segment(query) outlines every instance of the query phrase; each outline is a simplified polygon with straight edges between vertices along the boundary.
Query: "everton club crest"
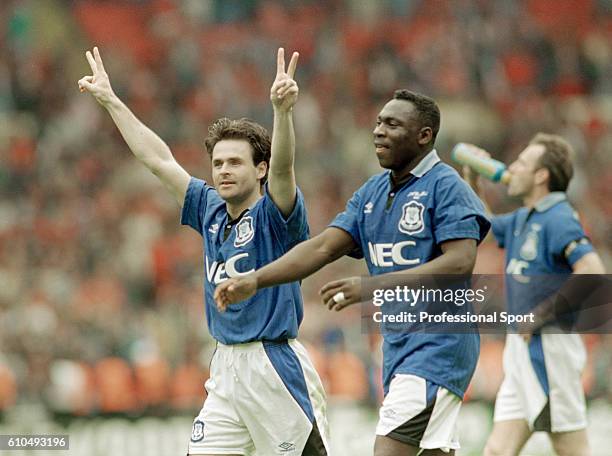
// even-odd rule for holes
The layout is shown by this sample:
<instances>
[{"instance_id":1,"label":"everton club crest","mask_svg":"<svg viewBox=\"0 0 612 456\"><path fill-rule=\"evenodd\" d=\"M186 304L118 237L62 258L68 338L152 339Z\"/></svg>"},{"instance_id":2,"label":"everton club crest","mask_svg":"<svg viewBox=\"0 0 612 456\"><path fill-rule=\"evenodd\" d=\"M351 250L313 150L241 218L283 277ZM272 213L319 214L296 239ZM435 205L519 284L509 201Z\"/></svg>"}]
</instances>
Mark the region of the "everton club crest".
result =
<instances>
[{"instance_id":1,"label":"everton club crest","mask_svg":"<svg viewBox=\"0 0 612 456\"><path fill-rule=\"evenodd\" d=\"M424 212L425 208L423 204L413 200L405 204L402 209L402 215L400 219L398 227L401 232L411 235L421 232L424 228Z\"/></svg>"},{"instance_id":2,"label":"everton club crest","mask_svg":"<svg viewBox=\"0 0 612 456\"><path fill-rule=\"evenodd\" d=\"M520 249L520 255L524 260L531 261L537 257L539 236L539 232L541 229L541 225L533 223L530 228L531 228L530 232L526 235L526 239Z\"/></svg>"},{"instance_id":3,"label":"everton club crest","mask_svg":"<svg viewBox=\"0 0 612 456\"><path fill-rule=\"evenodd\" d=\"M252 217L248 216L242 218L240 222L235 227L236 232L236 236L234 242L234 247L239 247L243 246L247 244L252 240L254 236L253 221Z\"/></svg>"},{"instance_id":4,"label":"everton club crest","mask_svg":"<svg viewBox=\"0 0 612 456\"><path fill-rule=\"evenodd\" d=\"M193 425L191 439L192 442L197 442L202 440L204 436L204 424L201 420L196 420Z\"/></svg>"}]
</instances>

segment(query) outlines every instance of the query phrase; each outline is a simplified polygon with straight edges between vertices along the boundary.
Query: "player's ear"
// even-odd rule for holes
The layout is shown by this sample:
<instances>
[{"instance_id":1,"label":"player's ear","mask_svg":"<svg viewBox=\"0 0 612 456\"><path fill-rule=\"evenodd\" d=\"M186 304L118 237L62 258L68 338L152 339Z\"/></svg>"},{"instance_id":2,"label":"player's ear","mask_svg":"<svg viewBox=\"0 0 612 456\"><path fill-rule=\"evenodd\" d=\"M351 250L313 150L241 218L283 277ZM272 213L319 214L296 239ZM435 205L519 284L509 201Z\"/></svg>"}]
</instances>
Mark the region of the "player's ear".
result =
<instances>
[{"instance_id":1,"label":"player's ear","mask_svg":"<svg viewBox=\"0 0 612 456\"><path fill-rule=\"evenodd\" d=\"M550 173L548 169L546 168L540 168L535 171L534 176L534 183L537 185L542 185L546 183L550 178Z\"/></svg>"},{"instance_id":2,"label":"player's ear","mask_svg":"<svg viewBox=\"0 0 612 456\"><path fill-rule=\"evenodd\" d=\"M256 166L256 175L258 180L259 180L263 179L266 175L268 170L268 164L264 161L260 161Z\"/></svg>"},{"instance_id":3,"label":"player's ear","mask_svg":"<svg viewBox=\"0 0 612 456\"><path fill-rule=\"evenodd\" d=\"M424 145L428 144L432 141L433 137L433 132L431 128L432 127L422 127L420 131L418 137L418 143L422 145Z\"/></svg>"}]
</instances>

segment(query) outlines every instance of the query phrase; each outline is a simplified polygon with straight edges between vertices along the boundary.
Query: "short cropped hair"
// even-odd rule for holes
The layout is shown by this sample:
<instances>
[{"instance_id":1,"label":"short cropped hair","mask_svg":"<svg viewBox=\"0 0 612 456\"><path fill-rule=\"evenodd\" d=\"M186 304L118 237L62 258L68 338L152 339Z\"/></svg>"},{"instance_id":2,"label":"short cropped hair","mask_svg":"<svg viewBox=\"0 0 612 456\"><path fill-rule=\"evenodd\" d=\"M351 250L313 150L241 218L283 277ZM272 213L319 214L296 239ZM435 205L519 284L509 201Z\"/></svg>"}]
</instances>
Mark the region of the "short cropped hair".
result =
<instances>
[{"instance_id":1,"label":"short cropped hair","mask_svg":"<svg viewBox=\"0 0 612 456\"><path fill-rule=\"evenodd\" d=\"M219 141L229 139L239 139L247 141L251 145L252 151L252 158L255 166L264 161L269 166L271 154L271 139L269 134L265 128L259 124L249 119L245 118L234 120L227 118L220 118L211 125L208 130L208 135L204 142L207 151L211 158L215 146ZM266 175L260 180L260 184L264 185L267 180L268 173L266 170Z\"/></svg>"},{"instance_id":2,"label":"short cropped hair","mask_svg":"<svg viewBox=\"0 0 612 456\"><path fill-rule=\"evenodd\" d=\"M441 117L439 108L434 100L427 96L404 89L394 91L393 99L404 100L411 102L415 107L418 113L418 117L422 127L430 127L432 130L432 144L434 143L440 128L440 121Z\"/></svg>"},{"instance_id":3,"label":"short cropped hair","mask_svg":"<svg viewBox=\"0 0 612 456\"><path fill-rule=\"evenodd\" d=\"M564 139L557 135L542 133L537 133L529 143L533 145L540 145L544 146L545 150L538 160L537 168L544 168L548 170L550 176L548 184L548 188L550 192L559 191L566 192L573 175L573 169L572 158L574 154L572 146Z\"/></svg>"}]
</instances>

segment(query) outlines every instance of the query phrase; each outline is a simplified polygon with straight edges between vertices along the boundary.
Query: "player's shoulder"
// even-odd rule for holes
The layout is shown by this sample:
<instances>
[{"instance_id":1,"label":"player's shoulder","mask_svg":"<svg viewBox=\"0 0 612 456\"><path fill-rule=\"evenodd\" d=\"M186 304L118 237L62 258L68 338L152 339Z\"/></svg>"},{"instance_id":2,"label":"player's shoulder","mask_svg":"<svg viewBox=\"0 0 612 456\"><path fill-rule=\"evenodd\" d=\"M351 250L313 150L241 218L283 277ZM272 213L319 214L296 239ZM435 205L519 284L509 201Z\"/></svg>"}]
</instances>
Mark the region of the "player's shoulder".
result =
<instances>
[{"instance_id":1,"label":"player's shoulder","mask_svg":"<svg viewBox=\"0 0 612 456\"><path fill-rule=\"evenodd\" d=\"M459 191L463 190L468 191L470 188L467 183L453 167L441 161L440 160L426 175L430 183L438 190L449 191L447 190Z\"/></svg>"},{"instance_id":2,"label":"player's shoulder","mask_svg":"<svg viewBox=\"0 0 612 456\"><path fill-rule=\"evenodd\" d=\"M383 183L390 182L390 171L386 170L382 172L374 175L367 179L365 183L362 186L362 188L367 187L376 187Z\"/></svg>"},{"instance_id":3,"label":"player's shoulder","mask_svg":"<svg viewBox=\"0 0 612 456\"><path fill-rule=\"evenodd\" d=\"M444 162L440 161L428 172L435 176L435 181L442 181L449 184L454 183L463 185L465 182L458 172L451 166Z\"/></svg>"},{"instance_id":4,"label":"player's shoulder","mask_svg":"<svg viewBox=\"0 0 612 456\"><path fill-rule=\"evenodd\" d=\"M579 216L577 211L567 199L561 201L544 211L545 217L549 222L554 224L575 222L580 223Z\"/></svg>"},{"instance_id":5,"label":"player's shoulder","mask_svg":"<svg viewBox=\"0 0 612 456\"><path fill-rule=\"evenodd\" d=\"M192 176L185 196L186 200L203 200L206 205L206 210L210 211L217 206L225 206L225 202L219 195L215 188L207 183L205 180Z\"/></svg>"},{"instance_id":6,"label":"player's shoulder","mask_svg":"<svg viewBox=\"0 0 612 456\"><path fill-rule=\"evenodd\" d=\"M550 208L551 210L552 211L563 214L573 214L575 211L574 207L568 199L564 199Z\"/></svg>"},{"instance_id":7,"label":"player's shoulder","mask_svg":"<svg viewBox=\"0 0 612 456\"><path fill-rule=\"evenodd\" d=\"M295 201L289 214L283 214L281 210L275 202L266 184L264 188L263 194L249 209L248 214L258 226L265 226L270 227L275 226L282 227L283 232L288 228L292 230L296 229L300 230L304 229L308 232L308 219L306 206L303 194L299 187L296 187Z\"/></svg>"},{"instance_id":8,"label":"player's shoulder","mask_svg":"<svg viewBox=\"0 0 612 456\"><path fill-rule=\"evenodd\" d=\"M214 232L214 225L219 225L219 219L227 214L227 209L225 201L220 197L215 189L207 184L204 180L192 177L186 193L182 211L181 219L183 224L188 224L195 228L201 233L211 228L211 226Z\"/></svg>"},{"instance_id":9,"label":"player's shoulder","mask_svg":"<svg viewBox=\"0 0 612 456\"><path fill-rule=\"evenodd\" d=\"M206 180L193 176L191 176L188 187L188 191L198 192L201 193L206 193L207 197L216 198L221 199L216 190L214 186L210 185Z\"/></svg>"},{"instance_id":10,"label":"player's shoulder","mask_svg":"<svg viewBox=\"0 0 612 456\"><path fill-rule=\"evenodd\" d=\"M209 209L215 207L224 208L226 211L226 202L220 196L215 188L207 184L208 190L206 196L208 200L208 205Z\"/></svg>"},{"instance_id":11,"label":"player's shoulder","mask_svg":"<svg viewBox=\"0 0 612 456\"><path fill-rule=\"evenodd\" d=\"M449 178L455 178L462 179L458 172L450 165L443 161L439 161L436 165L432 167L431 172L433 172L440 176L443 176Z\"/></svg>"},{"instance_id":12,"label":"player's shoulder","mask_svg":"<svg viewBox=\"0 0 612 456\"><path fill-rule=\"evenodd\" d=\"M368 178L354 193L359 195L368 194L382 188L390 182L390 171L385 171L374 175Z\"/></svg>"},{"instance_id":13,"label":"player's shoulder","mask_svg":"<svg viewBox=\"0 0 612 456\"><path fill-rule=\"evenodd\" d=\"M278 208L269 190L267 182L263 188L263 192L262 197L258 199L256 203L251 207L250 211L252 212L261 211L272 206ZM299 205L304 205L304 195L299 186L296 186L295 202L294 209Z\"/></svg>"},{"instance_id":14,"label":"player's shoulder","mask_svg":"<svg viewBox=\"0 0 612 456\"><path fill-rule=\"evenodd\" d=\"M218 194L214 188L207 192L206 196L207 200L206 207L207 209L203 215L203 219L204 225L208 225L218 223L219 218L228 217L227 206L226 202Z\"/></svg>"}]
</instances>

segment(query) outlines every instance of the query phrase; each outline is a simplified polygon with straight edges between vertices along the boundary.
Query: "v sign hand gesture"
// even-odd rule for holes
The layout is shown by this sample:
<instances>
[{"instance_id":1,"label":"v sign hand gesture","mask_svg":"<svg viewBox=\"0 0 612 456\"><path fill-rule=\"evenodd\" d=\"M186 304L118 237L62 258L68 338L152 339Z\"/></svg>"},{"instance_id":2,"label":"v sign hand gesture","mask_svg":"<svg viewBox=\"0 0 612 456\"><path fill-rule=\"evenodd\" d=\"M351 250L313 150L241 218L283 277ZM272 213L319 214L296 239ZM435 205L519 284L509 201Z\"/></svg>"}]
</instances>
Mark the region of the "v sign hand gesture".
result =
<instances>
[{"instance_id":1,"label":"v sign hand gesture","mask_svg":"<svg viewBox=\"0 0 612 456\"><path fill-rule=\"evenodd\" d=\"M115 95L111 87L108 75L105 70L98 48L94 46L93 50L93 54L89 51L86 52L86 57L91 68L93 75L91 76L85 76L78 81L79 88L81 92L87 91L91 93L94 97L101 105L106 107L113 99Z\"/></svg>"},{"instance_id":2,"label":"v sign hand gesture","mask_svg":"<svg viewBox=\"0 0 612 456\"><path fill-rule=\"evenodd\" d=\"M284 48L279 48L277 56L277 70L276 77L272 85L270 97L272 103L275 110L287 112L291 110L297 101L299 91L297 84L293 78L295 73L299 54L294 51L288 67L285 72L285 67Z\"/></svg>"},{"instance_id":3,"label":"v sign hand gesture","mask_svg":"<svg viewBox=\"0 0 612 456\"><path fill-rule=\"evenodd\" d=\"M108 75L105 70L98 48L94 46L93 53L87 50L86 57L93 75L85 76L78 81L78 85L81 92L87 91L107 110L134 156L146 166L159 179L175 198L179 205L183 205L191 176L177 163L168 145L150 129L140 121L120 99L116 96L111 87Z\"/></svg>"}]
</instances>

